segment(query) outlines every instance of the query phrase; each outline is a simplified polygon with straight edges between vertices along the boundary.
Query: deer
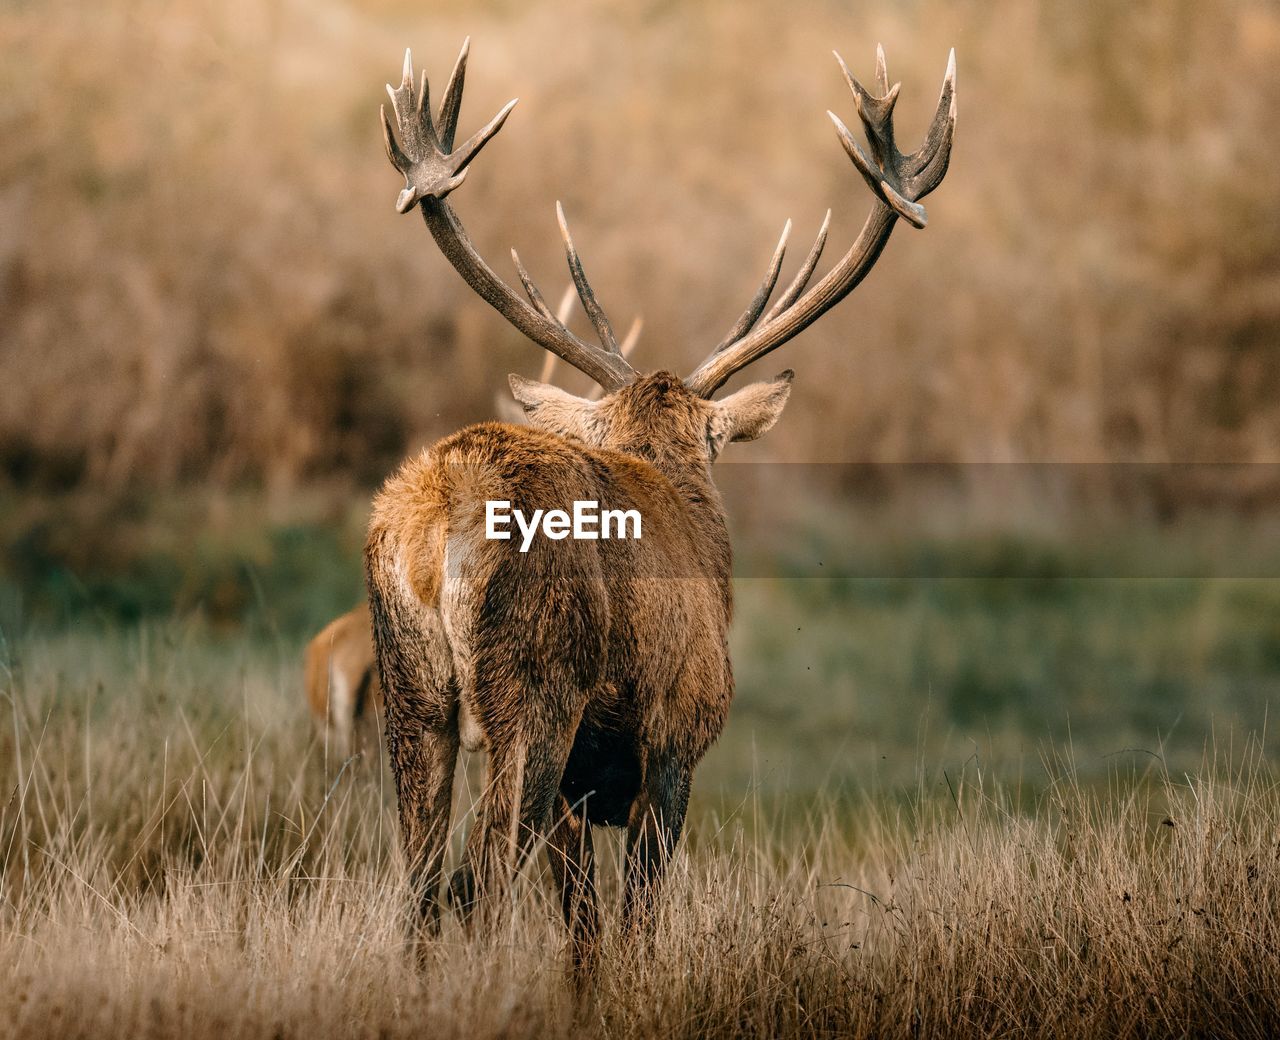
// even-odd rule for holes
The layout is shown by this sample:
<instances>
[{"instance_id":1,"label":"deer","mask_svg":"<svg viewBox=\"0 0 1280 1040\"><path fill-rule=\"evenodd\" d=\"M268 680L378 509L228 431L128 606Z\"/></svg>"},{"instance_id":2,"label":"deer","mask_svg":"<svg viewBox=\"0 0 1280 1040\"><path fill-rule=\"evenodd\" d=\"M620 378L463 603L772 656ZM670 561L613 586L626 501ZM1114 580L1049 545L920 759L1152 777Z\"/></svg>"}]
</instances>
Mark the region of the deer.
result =
<instances>
[{"instance_id":1,"label":"deer","mask_svg":"<svg viewBox=\"0 0 1280 1040\"><path fill-rule=\"evenodd\" d=\"M304 655L304 687L313 718L325 738L326 746L340 761L349 758L356 748L356 732L371 710L377 715L382 714L382 690L375 668L372 629L368 606L364 603L332 620L308 643Z\"/></svg>"},{"instance_id":2,"label":"deer","mask_svg":"<svg viewBox=\"0 0 1280 1040\"><path fill-rule=\"evenodd\" d=\"M382 714L382 691L375 668L371 618L367 603L363 603L326 624L310 641L304 651L304 689L313 719L324 737L326 745L339 760L346 760L356 749L356 734L371 709L376 717ZM500 396L495 399L495 411L501 421L524 424L524 412L511 397ZM624 358L633 351L643 329L643 319L636 315L619 348ZM571 283L566 289L557 310L557 320L565 324L570 317L575 290ZM558 357L548 353L537 380L548 384L554 376ZM596 388L587 395L593 400L600 390Z\"/></svg>"},{"instance_id":3,"label":"deer","mask_svg":"<svg viewBox=\"0 0 1280 1040\"><path fill-rule=\"evenodd\" d=\"M487 753L487 775L460 863L448 879L447 895L469 932L500 919L516 873L538 840L544 843L577 968L592 965L603 921L594 879L593 827L626 828L623 934L649 934L663 880L681 836L695 769L725 725L735 689L727 639L732 614L731 547L725 511L711 466L730 442L755 440L774 427L791 393L792 370L716 398L727 380L800 334L851 292L873 268L898 220L925 228L924 198L940 184L948 168L956 118L954 49L950 55L936 111L920 149L905 155L897 146L892 116L900 85L890 85L883 49L878 48L874 93L864 87L835 55L868 140L865 150L837 115L830 114L839 142L873 195L872 210L846 254L810 287L828 236L830 210L794 278L771 306L792 224L788 220L758 288L736 323L686 378L663 369L644 375L624 358L610 321L591 288L559 202L557 216L569 271L598 343L579 337L556 318L514 250L510 255L524 295L501 279L479 253L447 198L463 184L474 160L508 120L515 99L463 143L455 142L469 47L466 40L434 113L425 71L415 84L411 53L406 52L401 83L387 88L395 123L382 106L387 157L406 182L395 203L400 215L418 209L437 247L468 286L529 340L590 378L602 391L595 401L514 374L508 379L528 425L481 423L449 435L403 463L374 498L365 551L365 573L386 713L386 737L419 942L438 934L453 777L459 747ZM529 509L593 500L639 509L645 521L641 540L538 540L528 553L485 535L484 504L498 498Z\"/></svg>"}]
</instances>

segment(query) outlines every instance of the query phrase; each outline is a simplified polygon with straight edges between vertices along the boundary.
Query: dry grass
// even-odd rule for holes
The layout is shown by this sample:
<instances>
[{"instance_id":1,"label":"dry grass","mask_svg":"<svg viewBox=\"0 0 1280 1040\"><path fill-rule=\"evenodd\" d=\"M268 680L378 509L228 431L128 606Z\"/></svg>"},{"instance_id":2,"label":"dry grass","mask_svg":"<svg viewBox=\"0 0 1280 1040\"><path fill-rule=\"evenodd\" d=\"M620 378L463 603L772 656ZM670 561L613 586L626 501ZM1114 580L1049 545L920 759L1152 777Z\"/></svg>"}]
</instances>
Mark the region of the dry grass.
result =
<instances>
[{"instance_id":1,"label":"dry grass","mask_svg":"<svg viewBox=\"0 0 1280 1040\"><path fill-rule=\"evenodd\" d=\"M0 737L0 887L0 1035L29 1036L554 1036L1271 1036L1280 1025L1280 787L1257 750L1180 777L1154 771L1090 791L1063 763L1050 763L1039 792L1009 790L971 762L940 797L865 797L851 807L836 797L769 811L749 795L723 809L699 802L651 944L609 944L593 1000L576 1007L564 982L560 926L539 865L520 884L510 927L488 945L467 941L452 920L420 972L406 951L402 879L390 802L375 768L329 766L302 721L291 661L269 650L217 645L182 627L115 637L34 638L4 652L6 722ZM617 898L617 854L604 858L605 889Z\"/></svg>"},{"instance_id":2,"label":"dry grass","mask_svg":"<svg viewBox=\"0 0 1280 1040\"><path fill-rule=\"evenodd\" d=\"M834 44L862 71L883 39L903 88L904 139L923 124L951 44L960 52L961 125L954 166L923 237L901 232L858 298L788 349L799 401L771 441L738 456L812 461L1280 459L1280 16L1267 0L1112 5L1061 0L784 5L728 0L683 4L377 2L53 0L0 12L0 491L75 488L95 504L80 520L58 499L15 559L100 562L148 543L135 490L200 484L224 490L211 527L259 529L272 511L376 481L412 445L489 414L501 373L539 362L434 256L422 229L390 212L397 185L382 156L375 107L406 43L438 77L468 31L476 38L464 120L469 126L517 93L523 106L456 200L480 247L498 263L514 243L546 287L563 278L551 213L562 196L594 281L619 322L646 314L641 365L690 365L740 310L784 216L809 229L834 205L833 241L854 235L868 201L825 124L826 106L851 114L828 50ZM172 624L0 645L0 1036L920 1036L1266 1036L1280 1033L1280 793L1271 763L1252 746L1187 775L1159 768L1096 788L1053 755L1027 788L972 762L915 791L787 796L774 779L717 793L704 782L651 943L609 942L592 1000L576 1006L564 983L561 930L539 863L518 886L510 926L491 943L470 942L451 920L420 971L406 951L404 889L391 796L379 768L330 762L304 723L292 650ZM809 635L757 651L724 760L749 761L752 719L775 746L853 730L859 761L885 731L874 719L916 711L939 675L961 708L1047 691L1054 667L1072 667L1094 721L1149 700L1168 714L1172 695L1265 713L1277 648L1269 591L1221 587L1131 637L1125 598L1100 613L1114 656L1053 642L1059 617L1018 608L1019 620L903 598L877 614L766 605L757 627ZM196 568L200 545L136 583L235 619L246 613L239 557ZM318 570L349 595L305 539L277 577L314 598ZM180 512L164 524L166 546L201 528ZM246 483L266 486L264 510L224 494ZM1112 698L1127 659L1148 688ZM617 906L618 854L607 845L603 884ZM0 610L23 618L22 594L0 586Z\"/></svg>"},{"instance_id":3,"label":"dry grass","mask_svg":"<svg viewBox=\"0 0 1280 1040\"><path fill-rule=\"evenodd\" d=\"M0 12L0 328L0 463L14 481L113 488L196 478L287 487L324 473L374 483L413 445L485 416L507 370L537 371L535 352L459 284L417 225L391 212L397 183L382 154L376 107L406 45L439 78L466 32L476 37L463 122L470 127L517 94L522 105L455 201L482 249L501 269L513 244L550 292L564 277L552 213L562 197L594 282L620 324L638 310L648 319L639 364L691 366L739 313L787 215L802 238L834 207L833 243L849 241L869 208L865 190L833 140L823 109L853 117L829 48L866 72L882 39L902 85L902 139L914 141L934 100L949 45L960 53L960 127L954 162L925 234L899 232L876 273L853 301L785 351L800 375L796 405L762 452L793 460L1280 460L1280 369L1275 362L1280 274L1280 18L1267 0L1114 4L1072 2L772 4L757 0L541 5L253 0L222 3L52 0Z\"/></svg>"}]
</instances>

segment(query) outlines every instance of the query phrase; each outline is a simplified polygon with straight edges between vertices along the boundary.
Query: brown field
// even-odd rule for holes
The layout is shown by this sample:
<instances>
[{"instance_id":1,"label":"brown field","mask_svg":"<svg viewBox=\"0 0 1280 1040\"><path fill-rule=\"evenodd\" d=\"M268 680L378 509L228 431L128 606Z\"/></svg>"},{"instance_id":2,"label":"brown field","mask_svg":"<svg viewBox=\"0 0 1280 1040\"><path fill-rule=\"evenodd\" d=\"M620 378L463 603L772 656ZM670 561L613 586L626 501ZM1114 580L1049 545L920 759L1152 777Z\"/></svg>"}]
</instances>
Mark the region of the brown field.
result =
<instances>
[{"instance_id":1,"label":"brown field","mask_svg":"<svg viewBox=\"0 0 1280 1040\"><path fill-rule=\"evenodd\" d=\"M0 15L0 1037L1085 1037L1280 1036L1280 791L1270 721L1280 682L1280 164L1280 11L1272 0L699 2L299 0L18 0ZM394 797L374 755L339 763L311 727L301 694L301 646L361 596L359 556L370 491L407 452L492 412L508 371L536 373L542 356L461 285L416 219L399 217L376 112L407 45L438 83L468 33L474 42L461 124L470 130L515 95L522 103L452 201L497 269L513 245L550 296L565 277L553 208L562 199L592 282L619 327L644 314L637 367L691 369L740 313L788 216L799 253L831 205L833 256L855 235L871 203L824 114L854 115L830 48L870 76L879 40L903 89L897 124L912 143L931 113L950 46L958 50L959 122L952 166L923 233L898 229L874 275L843 306L750 374L796 368L795 396L776 431L721 466L740 558L733 650L739 691L726 733L699 772L688 827L653 936L638 944L609 932L599 974L582 1002L566 983L563 932L540 855L516 887L510 924L489 942L468 939L452 917L420 966L410 954ZM474 761L458 780L455 862L477 786ZM612 921L620 898L617 843L598 840Z\"/></svg>"},{"instance_id":2,"label":"brown field","mask_svg":"<svg viewBox=\"0 0 1280 1040\"><path fill-rule=\"evenodd\" d=\"M420 969L409 949L393 804L376 764L331 762L304 722L291 658L208 642L197 627L171 626L128 635L34 639L7 649L8 720L0 734L0 781L10 794L0 811L0 1036L510 1037L985 1036L1270 1036L1280 1025L1280 787L1270 762L1250 740L1209 755L1188 773L1166 769L1155 753L1090 780L1061 758L1024 762L1025 776L991 769L985 745L920 766L916 783L834 785L797 797L766 775L745 783L723 755L698 793L664 907L647 946L610 939L591 996L580 1004L572 998L555 898L539 857L516 887L511 922L490 943L467 939L451 918ZM616 843L604 842L604 891L616 907L619 883ZM476 791L465 774L457 791L462 810ZM725 736L742 751L745 719Z\"/></svg>"},{"instance_id":3,"label":"brown field","mask_svg":"<svg viewBox=\"0 0 1280 1040\"><path fill-rule=\"evenodd\" d=\"M553 202L563 200L595 287L618 323L645 315L638 365L689 369L733 322L755 285L786 217L803 243L833 207L832 251L852 238L870 206L865 189L836 142L824 110L853 115L831 48L868 76L881 40L903 89L898 121L907 142L924 130L952 45L959 59L959 124L953 165L923 234L899 229L879 268L850 302L757 372L797 369L797 399L775 435L735 457L817 461L1280 461L1280 31L1280 14L1265 0L1122 4L1062 2L799 4L705 0L689 4L443 3L240 0L216 4L55 0L0 12L3 149L0 158L0 463L13 480L53 487L87 484L106 494L188 480L261 483L283 492L322 477L376 484L410 448L489 414L508 370L537 371L538 353L473 297L435 252L419 222L392 211L400 181L383 156L377 109L408 45L432 76L444 77L466 33L475 40L462 123L472 128L516 95L519 108L454 200L476 242L503 272L513 244L549 293L564 275Z\"/></svg>"}]
</instances>

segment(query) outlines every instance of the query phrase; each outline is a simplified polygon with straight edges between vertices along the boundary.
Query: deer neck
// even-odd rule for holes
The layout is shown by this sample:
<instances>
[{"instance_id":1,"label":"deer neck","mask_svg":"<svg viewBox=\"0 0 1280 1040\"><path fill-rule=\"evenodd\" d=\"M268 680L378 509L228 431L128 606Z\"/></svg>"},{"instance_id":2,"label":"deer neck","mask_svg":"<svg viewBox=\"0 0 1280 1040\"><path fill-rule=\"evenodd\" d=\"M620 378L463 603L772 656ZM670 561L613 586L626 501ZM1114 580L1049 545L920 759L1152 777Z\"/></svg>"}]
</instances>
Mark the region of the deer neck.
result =
<instances>
[{"instance_id":1,"label":"deer neck","mask_svg":"<svg viewBox=\"0 0 1280 1040\"><path fill-rule=\"evenodd\" d=\"M709 463L692 463L686 460L659 459L651 463L676 489L687 505L701 569L722 589L727 610L731 599L731 582L732 552L723 500L713 480Z\"/></svg>"}]
</instances>

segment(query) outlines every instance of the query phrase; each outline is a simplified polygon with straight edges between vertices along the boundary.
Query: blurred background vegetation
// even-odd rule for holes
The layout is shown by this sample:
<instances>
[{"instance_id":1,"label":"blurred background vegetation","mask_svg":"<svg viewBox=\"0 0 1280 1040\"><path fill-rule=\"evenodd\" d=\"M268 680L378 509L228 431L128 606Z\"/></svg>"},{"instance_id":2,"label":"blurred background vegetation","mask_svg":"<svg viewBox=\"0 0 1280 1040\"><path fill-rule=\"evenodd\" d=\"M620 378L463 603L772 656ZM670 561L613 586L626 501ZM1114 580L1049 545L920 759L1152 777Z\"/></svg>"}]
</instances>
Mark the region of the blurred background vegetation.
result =
<instances>
[{"instance_id":1,"label":"blurred background vegetation","mask_svg":"<svg viewBox=\"0 0 1280 1040\"><path fill-rule=\"evenodd\" d=\"M797 369L792 407L768 440L735 448L730 460L754 462L729 497L743 562L736 653L744 739L721 756L810 748L808 771L918 743L924 726L1022 749L1071 735L1107 750L1166 739L1197 749L1213 726L1260 730L1280 681L1280 549L1271 518L1280 497L1280 13L1270 0L1095 2L632 2L185 0L44 1L0 9L0 623L4 633L159 624L168 614L196 620L211 641L258 639L288 658L307 634L360 597L359 553L369 493L402 456L468 422L490 417L508 371L537 372L539 353L461 285L417 222L392 210L400 182L384 159L376 110L408 44L437 83L472 34L464 132L516 95L522 103L454 199L475 240L501 273L513 244L548 293L565 277L552 207L563 199L591 277L616 324L644 314L637 365L689 370L740 313L788 216L802 242L833 207L832 249L855 236L870 202L824 114L854 115L830 47L869 78L879 40L902 87L901 139L913 143L930 115L951 45L959 59L959 127L952 167L922 234L899 229L877 270L849 301L750 375Z\"/></svg>"}]
</instances>

